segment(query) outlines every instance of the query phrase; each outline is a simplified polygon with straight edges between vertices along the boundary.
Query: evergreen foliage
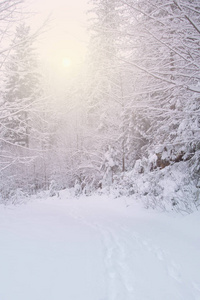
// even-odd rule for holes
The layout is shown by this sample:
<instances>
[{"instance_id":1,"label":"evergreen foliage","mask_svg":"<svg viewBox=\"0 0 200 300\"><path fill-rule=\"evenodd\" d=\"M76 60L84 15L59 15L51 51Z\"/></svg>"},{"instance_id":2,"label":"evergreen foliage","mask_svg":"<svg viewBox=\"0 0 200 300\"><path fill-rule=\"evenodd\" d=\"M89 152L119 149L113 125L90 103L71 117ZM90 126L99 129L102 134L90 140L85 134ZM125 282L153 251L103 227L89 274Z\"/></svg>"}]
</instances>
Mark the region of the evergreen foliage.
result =
<instances>
[{"instance_id":1,"label":"evergreen foliage","mask_svg":"<svg viewBox=\"0 0 200 300\"><path fill-rule=\"evenodd\" d=\"M29 147L31 126L31 115L30 111L33 106L35 101L39 95L39 75L37 71L37 65L34 50L32 47L33 40L30 36L30 28L24 24L20 24L16 29L16 34L11 46L12 49L6 67L6 73L4 97L4 110L5 114L3 126L4 126L4 132L3 136L6 141L27 147Z\"/></svg>"}]
</instances>

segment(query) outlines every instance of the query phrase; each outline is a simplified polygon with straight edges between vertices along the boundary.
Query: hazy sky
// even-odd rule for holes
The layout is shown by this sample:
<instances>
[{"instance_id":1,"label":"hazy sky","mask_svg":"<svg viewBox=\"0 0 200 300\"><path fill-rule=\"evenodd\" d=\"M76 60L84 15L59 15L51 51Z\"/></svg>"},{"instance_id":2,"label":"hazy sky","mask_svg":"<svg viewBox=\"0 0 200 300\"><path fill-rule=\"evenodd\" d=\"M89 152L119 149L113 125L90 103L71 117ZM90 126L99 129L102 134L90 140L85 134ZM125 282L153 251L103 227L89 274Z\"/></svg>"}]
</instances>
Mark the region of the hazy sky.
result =
<instances>
[{"instance_id":1,"label":"hazy sky","mask_svg":"<svg viewBox=\"0 0 200 300\"><path fill-rule=\"evenodd\" d=\"M36 16L31 19L31 27L36 28L40 26L46 18L50 15L51 23L50 21L48 32L42 36L42 40L40 44L40 53L42 57L52 63L59 64L61 60L65 58L69 58L75 63L79 62L84 55L86 50L87 34L86 28L87 26L87 11L89 8L88 4L88 0L33 0L26 0L30 2L30 9L38 12Z\"/></svg>"}]
</instances>

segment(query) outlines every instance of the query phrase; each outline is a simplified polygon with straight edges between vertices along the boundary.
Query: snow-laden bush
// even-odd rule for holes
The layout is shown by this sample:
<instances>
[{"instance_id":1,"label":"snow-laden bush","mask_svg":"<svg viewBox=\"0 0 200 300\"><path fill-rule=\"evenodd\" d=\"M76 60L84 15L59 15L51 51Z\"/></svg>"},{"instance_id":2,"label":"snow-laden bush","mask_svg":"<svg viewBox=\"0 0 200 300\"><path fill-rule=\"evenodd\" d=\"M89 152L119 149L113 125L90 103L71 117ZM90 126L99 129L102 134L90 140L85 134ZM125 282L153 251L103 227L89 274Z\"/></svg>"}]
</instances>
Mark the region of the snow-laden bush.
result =
<instances>
[{"instance_id":1,"label":"snow-laden bush","mask_svg":"<svg viewBox=\"0 0 200 300\"><path fill-rule=\"evenodd\" d=\"M159 209L167 211L173 210L179 212L186 213L190 213L196 210L200 205L200 156L198 152L196 152L192 159L185 161L182 160L178 162L170 163L162 168L156 167L157 157L156 155L151 155L149 159L145 158L141 160L136 161L135 166L132 171L123 173L114 176L114 180L112 185L108 191L116 197L125 196L132 197L132 198L143 202L145 207L148 208ZM166 159L166 152L162 159Z\"/></svg>"},{"instance_id":2,"label":"snow-laden bush","mask_svg":"<svg viewBox=\"0 0 200 300\"><path fill-rule=\"evenodd\" d=\"M58 186L55 180L52 180L49 187L49 195L50 197L59 196L58 187Z\"/></svg>"},{"instance_id":3,"label":"snow-laden bush","mask_svg":"<svg viewBox=\"0 0 200 300\"><path fill-rule=\"evenodd\" d=\"M12 204L16 205L19 204L26 203L28 199L28 194L21 189L19 188L13 188L8 186L3 188L1 186L0 200L0 204L6 204L4 205Z\"/></svg>"}]
</instances>

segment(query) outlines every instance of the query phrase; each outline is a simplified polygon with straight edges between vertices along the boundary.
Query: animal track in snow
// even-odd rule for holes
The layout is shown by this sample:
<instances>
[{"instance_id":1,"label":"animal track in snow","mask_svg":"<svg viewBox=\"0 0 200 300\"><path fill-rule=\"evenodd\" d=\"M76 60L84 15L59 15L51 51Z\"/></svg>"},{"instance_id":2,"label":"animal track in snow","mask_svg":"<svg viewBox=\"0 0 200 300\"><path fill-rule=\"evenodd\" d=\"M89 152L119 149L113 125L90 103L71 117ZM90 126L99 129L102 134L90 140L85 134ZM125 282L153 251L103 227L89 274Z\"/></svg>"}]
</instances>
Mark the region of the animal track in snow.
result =
<instances>
[{"instance_id":1,"label":"animal track in snow","mask_svg":"<svg viewBox=\"0 0 200 300\"><path fill-rule=\"evenodd\" d=\"M200 283L197 282L193 282L192 284L195 289L200 292ZM200 298L199 297L199 299L200 299Z\"/></svg>"},{"instance_id":2,"label":"animal track in snow","mask_svg":"<svg viewBox=\"0 0 200 300\"><path fill-rule=\"evenodd\" d=\"M173 261L170 266L168 268L168 274L174 279L179 282L183 281L181 279L180 269L178 265L176 265Z\"/></svg>"},{"instance_id":3,"label":"animal track in snow","mask_svg":"<svg viewBox=\"0 0 200 300\"><path fill-rule=\"evenodd\" d=\"M108 229L105 232L105 228L101 233L102 235L102 241L104 245L105 251L105 265L107 270L108 282L109 299L118 300L124 299L128 300L132 300L133 298L134 287L133 284L134 274L128 265L127 258L127 254L123 245L124 241L118 238L117 234L115 234Z\"/></svg>"},{"instance_id":4,"label":"animal track in snow","mask_svg":"<svg viewBox=\"0 0 200 300\"><path fill-rule=\"evenodd\" d=\"M165 255L164 251L161 250L158 246L153 244L151 240L147 239L144 239L139 236L139 234L135 233L131 233L131 237L139 244L142 249L145 249L152 253L156 256L158 260L163 261L165 257ZM128 232L128 231L124 229L123 229L127 234Z\"/></svg>"}]
</instances>

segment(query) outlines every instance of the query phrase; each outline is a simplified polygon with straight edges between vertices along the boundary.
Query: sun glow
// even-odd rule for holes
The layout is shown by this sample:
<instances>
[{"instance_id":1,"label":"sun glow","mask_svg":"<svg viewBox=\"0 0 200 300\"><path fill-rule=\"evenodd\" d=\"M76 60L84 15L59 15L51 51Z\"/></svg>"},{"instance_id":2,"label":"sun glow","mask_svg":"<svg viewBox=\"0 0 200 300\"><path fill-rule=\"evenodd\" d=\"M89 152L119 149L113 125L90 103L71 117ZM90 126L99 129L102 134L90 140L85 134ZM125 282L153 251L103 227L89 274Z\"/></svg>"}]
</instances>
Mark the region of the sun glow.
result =
<instances>
[{"instance_id":1,"label":"sun glow","mask_svg":"<svg viewBox=\"0 0 200 300\"><path fill-rule=\"evenodd\" d=\"M63 58L62 62L62 66L66 68L69 68L72 64L72 62L70 58L64 57L66 58Z\"/></svg>"}]
</instances>

